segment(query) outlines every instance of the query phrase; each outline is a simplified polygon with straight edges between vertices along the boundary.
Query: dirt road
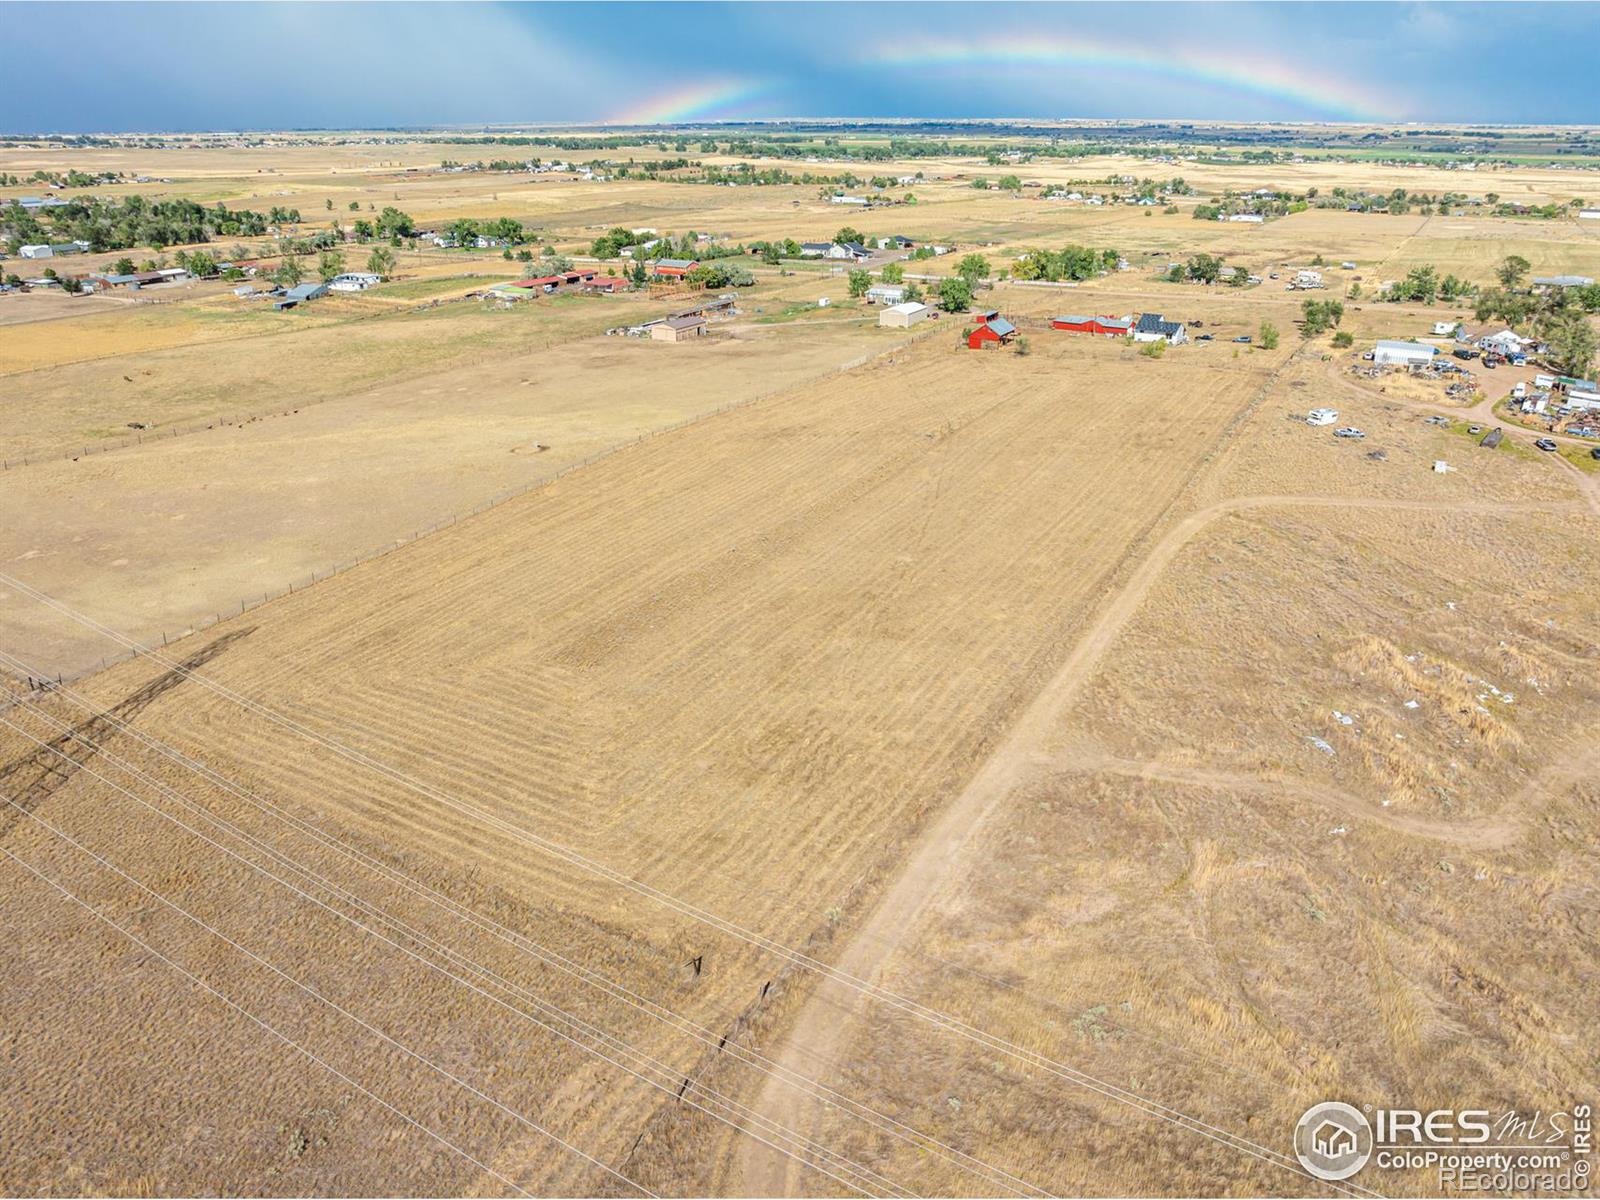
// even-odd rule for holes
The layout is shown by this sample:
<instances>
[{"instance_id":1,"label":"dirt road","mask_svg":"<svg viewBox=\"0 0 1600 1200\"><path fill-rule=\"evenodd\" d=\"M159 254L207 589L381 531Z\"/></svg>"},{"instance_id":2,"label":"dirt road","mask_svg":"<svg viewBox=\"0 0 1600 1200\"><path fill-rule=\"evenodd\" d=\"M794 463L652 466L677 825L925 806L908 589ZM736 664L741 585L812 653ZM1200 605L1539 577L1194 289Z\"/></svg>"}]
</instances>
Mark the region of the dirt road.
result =
<instances>
[{"instance_id":1,"label":"dirt road","mask_svg":"<svg viewBox=\"0 0 1600 1200\"><path fill-rule=\"evenodd\" d=\"M1501 515L1514 510L1545 511L1546 505L1467 504L1371 498L1263 495L1224 500L1195 511L1170 530L1109 602L1051 680L956 799L931 824L875 910L845 944L834 964L840 974L872 981L894 951L915 931L919 915L943 882L958 870L977 832L1009 794L1034 771L1052 766L1045 749L1060 731L1062 716L1134 616L1164 571L1192 539L1217 520L1231 514L1269 507L1346 508ZM791 1071L822 1070L848 1044L852 1024L867 1002L865 994L831 978L820 983L797 1017L777 1060ZM741 1148L739 1194L773 1196L795 1194L792 1163L750 1139ZM807 1130L815 1119L807 1102L779 1084L768 1083L755 1102L756 1111L795 1130ZM1509 835L1506 829L1495 826L1471 831L1470 836L1493 839Z\"/></svg>"}]
</instances>

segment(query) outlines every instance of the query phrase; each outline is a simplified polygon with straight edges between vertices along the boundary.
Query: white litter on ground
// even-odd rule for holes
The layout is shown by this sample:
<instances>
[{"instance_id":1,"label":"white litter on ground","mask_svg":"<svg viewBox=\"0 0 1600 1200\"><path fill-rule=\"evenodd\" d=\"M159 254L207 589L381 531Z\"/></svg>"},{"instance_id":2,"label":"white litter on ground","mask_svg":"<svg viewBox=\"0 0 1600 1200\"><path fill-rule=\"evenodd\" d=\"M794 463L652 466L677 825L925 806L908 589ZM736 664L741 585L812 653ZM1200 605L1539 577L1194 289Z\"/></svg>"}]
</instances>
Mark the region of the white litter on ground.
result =
<instances>
[{"instance_id":1,"label":"white litter on ground","mask_svg":"<svg viewBox=\"0 0 1600 1200\"><path fill-rule=\"evenodd\" d=\"M1322 752L1329 756L1335 756L1336 752L1332 745L1320 737L1312 735L1307 735L1305 739Z\"/></svg>"},{"instance_id":2,"label":"white litter on ground","mask_svg":"<svg viewBox=\"0 0 1600 1200\"><path fill-rule=\"evenodd\" d=\"M1419 701L1412 699L1404 702L1404 707L1408 709L1415 709L1419 708Z\"/></svg>"}]
</instances>

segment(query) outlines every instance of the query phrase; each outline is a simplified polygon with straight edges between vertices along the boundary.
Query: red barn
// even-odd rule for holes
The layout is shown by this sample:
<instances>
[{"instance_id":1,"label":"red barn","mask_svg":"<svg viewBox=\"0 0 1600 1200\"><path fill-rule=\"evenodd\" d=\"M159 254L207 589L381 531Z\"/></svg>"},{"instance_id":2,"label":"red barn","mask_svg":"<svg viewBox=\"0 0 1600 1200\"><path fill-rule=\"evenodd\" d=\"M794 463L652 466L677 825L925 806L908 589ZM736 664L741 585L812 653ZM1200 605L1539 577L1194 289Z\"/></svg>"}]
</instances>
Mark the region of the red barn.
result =
<instances>
[{"instance_id":1,"label":"red barn","mask_svg":"<svg viewBox=\"0 0 1600 1200\"><path fill-rule=\"evenodd\" d=\"M1131 335L1133 328L1133 319L1105 316L1079 316L1072 315L1052 317L1052 329L1108 337L1122 337Z\"/></svg>"},{"instance_id":2,"label":"red barn","mask_svg":"<svg viewBox=\"0 0 1600 1200\"><path fill-rule=\"evenodd\" d=\"M977 324L982 325L986 324L995 319L999 318L999 310L984 310L973 313L972 315Z\"/></svg>"},{"instance_id":3,"label":"red barn","mask_svg":"<svg viewBox=\"0 0 1600 1200\"><path fill-rule=\"evenodd\" d=\"M983 319L968 337L968 346L972 349L982 349L986 343L1004 345L1014 339L1017 331L1012 324L994 313L983 314Z\"/></svg>"},{"instance_id":4,"label":"red barn","mask_svg":"<svg viewBox=\"0 0 1600 1200\"><path fill-rule=\"evenodd\" d=\"M654 275L659 278L672 278L681 279L685 277L699 265L697 261L690 260L660 259L654 265Z\"/></svg>"}]
</instances>

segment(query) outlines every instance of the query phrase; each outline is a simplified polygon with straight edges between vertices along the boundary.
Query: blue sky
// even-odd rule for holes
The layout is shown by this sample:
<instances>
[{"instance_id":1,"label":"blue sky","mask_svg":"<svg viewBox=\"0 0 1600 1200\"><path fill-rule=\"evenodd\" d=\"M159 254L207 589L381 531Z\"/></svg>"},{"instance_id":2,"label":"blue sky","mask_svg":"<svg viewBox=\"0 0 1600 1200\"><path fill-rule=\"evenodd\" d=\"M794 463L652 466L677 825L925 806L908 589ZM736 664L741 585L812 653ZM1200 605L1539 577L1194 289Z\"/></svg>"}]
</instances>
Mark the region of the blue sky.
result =
<instances>
[{"instance_id":1,"label":"blue sky","mask_svg":"<svg viewBox=\"0 0 1600 1200\"><path fill-rule=\"evenodd\" d=\"M7 72L28 82L0 94L0 131L31 132L381 127L450 124L627 122L787 116L1177 118L1181 119L1600 123L1600 90L1590 86L1594 48L1600 44L1600 4L1091 4L521 4L39 3L8 3ZM49 54L18 47L66 47Z\"/></svg>"}]
</instances>

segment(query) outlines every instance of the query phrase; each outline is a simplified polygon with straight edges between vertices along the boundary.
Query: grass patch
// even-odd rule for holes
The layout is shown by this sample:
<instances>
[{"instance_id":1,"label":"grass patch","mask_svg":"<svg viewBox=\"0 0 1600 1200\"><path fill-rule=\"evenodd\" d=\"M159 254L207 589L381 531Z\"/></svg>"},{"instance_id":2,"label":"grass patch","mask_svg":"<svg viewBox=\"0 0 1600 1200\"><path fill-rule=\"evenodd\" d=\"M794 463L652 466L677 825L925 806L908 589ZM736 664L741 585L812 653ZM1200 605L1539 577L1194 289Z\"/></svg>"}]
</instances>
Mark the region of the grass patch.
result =
<instances>
[{"instance_id":1,"label":"grass patch","mask_svg":"<svg viewBox=\"0 0 1600 1200\"><path fill-rule=\"evenodd\" d=\"M427 298L454 291L469 290L472 285L488 287L500 282L521 277L515 275L459 274L387 284L383 284L371 289L370 294L376 297L402 299L412 299Z\"/></svg>"}]
</instances>

